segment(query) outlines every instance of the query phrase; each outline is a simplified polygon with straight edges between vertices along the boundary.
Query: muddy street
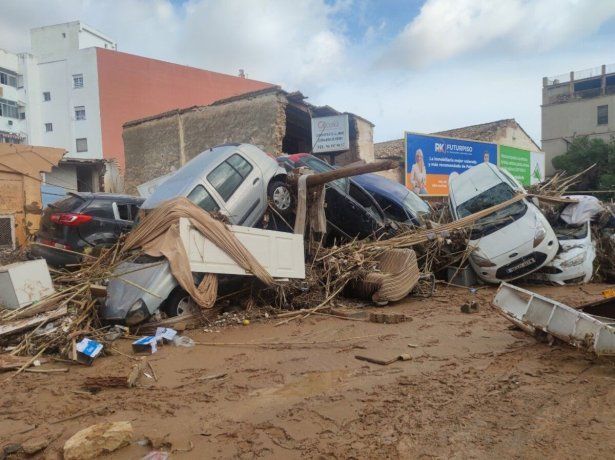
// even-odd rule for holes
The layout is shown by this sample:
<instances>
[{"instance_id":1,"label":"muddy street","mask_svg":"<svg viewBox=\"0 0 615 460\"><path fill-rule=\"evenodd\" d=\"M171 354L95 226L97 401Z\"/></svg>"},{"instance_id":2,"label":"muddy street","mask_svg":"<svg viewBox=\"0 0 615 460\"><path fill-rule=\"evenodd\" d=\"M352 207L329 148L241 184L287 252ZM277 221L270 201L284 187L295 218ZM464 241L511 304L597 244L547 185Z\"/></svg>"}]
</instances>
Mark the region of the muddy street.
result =
<instances>
[{"instance_id":1,"label":"muddy street","mask_svg":"<svg viewBox=\"0 0 615 460\"><path fill-rule=\"evenodd\" d=\"M422 300L410 298L391 307L371 311L406 314L412 320L396 324L382 324L320 316L312 316L277 326L279 320L271 319L206 331L186 332L195 342L238 345L197 345L191 349L166 345L149 358L158 381L148 372L133 389L104 388L94 394L83 384L88 377L127 374L134 362L129 340L116 341L119 356L99 358L92 367L70 365L67 373L47 374L23 373L5 383L1 401L0 441L4 445L42 438L52 442L45 452L49 459L59 455L64 442L78 430L103 421L131 421L135 432L133 444L112 454L108 458L140 458L153 449L167 450L173 458L314 458L349 458L486 457L554 458L607 456L615 445L612 434L615 430L615 369L611 363L561 344L541 344L517 329L488 306L495 289L485 287L475 295L481 305L478 313L462 314L458 307L472 295L465 289L439 288L435 297ZM538 287L537 291L573 305L598 298L603 286L595 284L579 287ZM384 366L355 359L355 354L386 360L407 353L412 359Z\"/></svg>"}]
</instances>

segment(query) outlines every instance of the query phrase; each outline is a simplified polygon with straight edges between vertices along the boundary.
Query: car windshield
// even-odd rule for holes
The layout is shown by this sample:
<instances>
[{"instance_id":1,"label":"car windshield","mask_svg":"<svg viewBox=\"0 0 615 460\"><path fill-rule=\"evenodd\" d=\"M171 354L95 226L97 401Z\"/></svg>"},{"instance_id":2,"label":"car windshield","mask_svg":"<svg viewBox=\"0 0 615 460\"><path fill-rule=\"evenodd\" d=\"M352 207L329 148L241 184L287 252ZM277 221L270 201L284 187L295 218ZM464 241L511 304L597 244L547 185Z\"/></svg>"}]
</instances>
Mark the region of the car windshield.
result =
<instances>
[{"instance_id":1,"label":"car windshield","mask_svg":"<svg viewBox=\"0 0 615 460\"><path fill-rule=\"evenodd\" d=\"M527 210L527 206L523 200L514 203L509 206L482 218L476 221L471 232L470 239L476 239L491 234L497 230L506 226L523 216ZM459 219L489 208L513 198L516 194L514 190L506 183L500 183L478 195L463 203L456 208Z\"/></svg>"},{"instance_id":2,"label":"car windshield","mask_svg":"<svg viewBox=\"0 0 615 460\"><path fill-rule=\"evenodd\" d=\"M412 215L422 215L429 214L431 210L428 204L423 201L420 197L410 190L403 201L404 206L409 209Z\"/></svg>"}]
</instances>

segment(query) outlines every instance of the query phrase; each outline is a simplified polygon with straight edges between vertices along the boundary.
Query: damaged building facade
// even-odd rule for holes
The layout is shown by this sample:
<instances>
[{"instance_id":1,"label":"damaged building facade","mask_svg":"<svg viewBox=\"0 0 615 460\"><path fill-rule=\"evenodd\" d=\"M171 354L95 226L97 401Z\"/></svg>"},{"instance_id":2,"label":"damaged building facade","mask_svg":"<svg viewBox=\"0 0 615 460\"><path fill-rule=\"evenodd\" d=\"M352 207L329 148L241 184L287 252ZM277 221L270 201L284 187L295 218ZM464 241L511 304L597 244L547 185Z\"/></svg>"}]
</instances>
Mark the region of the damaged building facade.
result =
<instances>
[{"instance_id":1,"label":"damaged building facade","mask_svg":"<svg viewBox=\"0 0 615 460\"><path fill-rule=\"evenodd\" d=\"M312 135L311 124L313 118L342 114L329 106L319 107L307 103L301 92L289 93L277 86L217 101L209 105L179 109L125 123L123 134L126 164L125 185L127 193L136 193L136 186L152 179L172 172L203 151L214 146L229 143L250 143L275 156L285 153L311 152L312 148ZM373 139L373 124L359 116L348 113L349 150L327 154L324 158L343 166L360 160L370 161L374 160Z\"/></svg>"}]
</instances>

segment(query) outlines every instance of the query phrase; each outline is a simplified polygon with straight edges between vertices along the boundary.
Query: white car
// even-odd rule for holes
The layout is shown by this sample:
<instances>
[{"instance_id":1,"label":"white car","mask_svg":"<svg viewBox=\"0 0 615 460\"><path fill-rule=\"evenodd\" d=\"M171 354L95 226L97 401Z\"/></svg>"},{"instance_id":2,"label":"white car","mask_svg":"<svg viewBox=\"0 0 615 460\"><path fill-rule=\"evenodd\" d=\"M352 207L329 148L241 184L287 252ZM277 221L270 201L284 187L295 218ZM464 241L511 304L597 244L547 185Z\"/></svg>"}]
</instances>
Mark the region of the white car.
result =
<instances>
[{"instance_id":1,"label":"white car","mask_svg":"<svg viewBox=\"0 0 615 460\"><path fill-rule=\"evenodd\" d=\"M558 240L548 221L537 207L527 199L522 199L507 207L478 220L471 229L469 245L475 248L469 257L470 263L480 279L486 282L493 283L512 280L526 275L539 269L554 258L559 248ZM525 191L520 183L507 172L490 163L481 163L465 171L461 174L449 180L449 198L450 208L456 220L504 202Z\"/></svg>"},{"instance_id":2,"label":"white car","mask_svg":"<svg viewBox=\"0 0 615 460\"><path fill-rule=\"evenodd\" d=\"M593 274L593 265L596 255L596 251L595 244L592 239L591 229L591 225L589 221L579 226L570 226L554 227L560 246L560 250L552 261L527 277L531 280L546 281L561 285L568 284L586 283L590 281Z\"/></svg>"}]
</instances>

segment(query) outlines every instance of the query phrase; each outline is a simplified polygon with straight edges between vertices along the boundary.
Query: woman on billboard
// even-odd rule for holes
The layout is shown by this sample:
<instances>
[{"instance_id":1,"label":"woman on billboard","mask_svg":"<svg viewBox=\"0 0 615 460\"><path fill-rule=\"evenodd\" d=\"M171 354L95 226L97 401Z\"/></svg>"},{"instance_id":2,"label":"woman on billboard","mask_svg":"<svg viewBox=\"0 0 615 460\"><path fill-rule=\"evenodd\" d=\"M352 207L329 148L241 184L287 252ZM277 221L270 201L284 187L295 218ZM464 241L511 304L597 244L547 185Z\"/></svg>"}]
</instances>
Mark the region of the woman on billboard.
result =
<instances>
[{"instance_id":1,"label":"woman on billboard","mask_svg":"<svg viewBox=\"0 0 615 460\"><path fill-rule=\"evenodd\" d=\"M422 150L420 148L415 151L415 161L411 168L410 177L410 183L413 191L418 194L427 194L426 185L426 180L427 176L426 171Z\"/></svg>"}]
</instances>

